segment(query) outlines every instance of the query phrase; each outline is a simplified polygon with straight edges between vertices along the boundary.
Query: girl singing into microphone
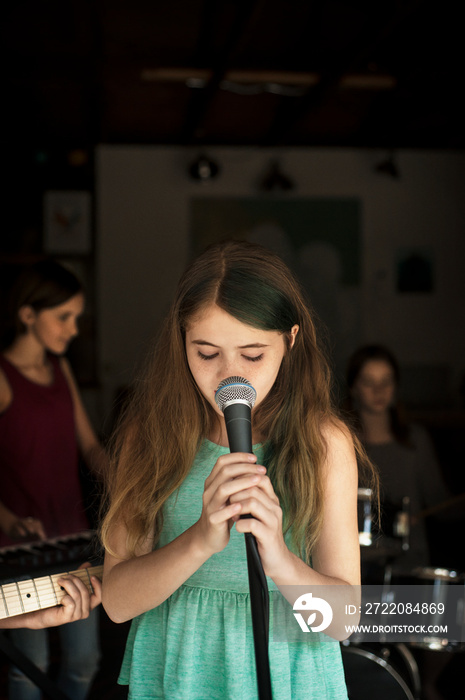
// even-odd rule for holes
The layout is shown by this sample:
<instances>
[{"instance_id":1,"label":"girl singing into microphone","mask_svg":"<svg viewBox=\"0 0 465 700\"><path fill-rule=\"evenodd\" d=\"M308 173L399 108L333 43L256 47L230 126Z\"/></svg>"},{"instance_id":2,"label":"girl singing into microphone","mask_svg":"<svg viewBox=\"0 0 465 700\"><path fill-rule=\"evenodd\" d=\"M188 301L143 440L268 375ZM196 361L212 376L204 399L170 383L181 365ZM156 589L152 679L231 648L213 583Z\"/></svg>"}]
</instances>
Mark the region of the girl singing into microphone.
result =
<instances>
[{"instance_id":1,"label":"girl singing into microphone","mask_svg":"<svg viewBox=\"0 0 465 700\"><path fill-rule=\"evenodd\" d=\"M240 242L226 242L207 249L185 272L145 375L137 384L114 438L113 470L109 485L108 509L102 524L102 537L106 550L103 584L103 605L114 622L133 620L119 682L129 685L129 699L200 700L258 698L244 533L254 534L269 589L271 611L281 593L278 587L317 584L351 586L361 583L357 518L357 441L335 413L330 398L328 365L320 349L311 313L292 274L279 257L260 247ZM338 642L321 633L301 634L296 643L276 642L270 634L269 654L273 697L277 700L338 700L348 698ZM229 453L224 417L214 400L219 381L234 375L246 378L258 393L252 416L253 454Z\"/></svg>"}]
</instances>

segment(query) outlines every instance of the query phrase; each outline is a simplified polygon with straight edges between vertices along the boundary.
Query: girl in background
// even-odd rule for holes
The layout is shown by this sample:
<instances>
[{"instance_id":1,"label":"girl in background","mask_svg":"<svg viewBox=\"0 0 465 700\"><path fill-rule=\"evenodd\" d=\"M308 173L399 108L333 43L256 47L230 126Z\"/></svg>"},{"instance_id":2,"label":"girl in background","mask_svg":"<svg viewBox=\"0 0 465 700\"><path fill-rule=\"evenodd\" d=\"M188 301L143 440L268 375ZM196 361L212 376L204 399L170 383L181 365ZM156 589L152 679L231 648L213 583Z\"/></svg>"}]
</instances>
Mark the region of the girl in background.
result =
<instances>
[{"instance_id":1,"label":"girl in background","mask_svg":"<svg viewBox=\"0 0 465 700\"><path fill-rule=\"evenodd\" d=\"M72 273L54 261L44 260L28 267L22 272L12 290L9 302L11 338L0 357L0 545L6 545L37 538L43 539L79 532L89 527L82 500L78 470L78 450L94 474L100 475L106 459L85 412L69 363L63 356L70 342L78 333L78 320L84 309L84 294L80 283ZM72 700L80 700L86 697L99 663L98 615L96 610L85 619L60 627L62 651L59 686ZM42 671L48 668L47 630L14 629L10 632L14 642ZM9 700L39 700L40 690L16 668L11 667L9 679Z\"/></svg>"},{"instance_id":2,"label":"girl in background","mask_svg":"<svg viewBox=\"0 0 465 700\"><path fill-rule=\"evenodd\" d=\"M398 552L391 562L405 569L417 566L427 566L431 561L424 518L415 520L415 515L425 508L446 500L448 493L442 479L432 443L426 430L420 425L407 423L402 419L397 402L397 393L400 377L398 362L390 350L380 345L368 345L357 349L348 362L347 381L350 397L350 407L355 415L358 432L370 459L379 471L380 485L380 495L384 511L401 511L403 498L407 496L410 500L409 549L406 553ZM388 534L388 528L383 526L383 517L380 526Z\"/></svg>"},{"instance_id":3,"label":"girl in background","mask_svg":"<svg viewBox=\"0 0 465 700\"><path fill-rule=\"evenodd\" d=\"M328 366L318 344L311 314L289 269L279 258L262 247L232 241L211 247L190 266L181 280L171 309L145 374L137 384L122 422L115 433L114 456L109 486L109 505L101 530L106 551L103 584L103 606L116 623L133 619L119 683L129 685L129 698L196 700L257 699L257 690L244 532L254 534L268 583L272 609L280 586L315 584L350 586L360 583L357 514L357 464L354 438L331 407ZM313 633L294 644L269 642L272 693L278 700L341 700L347 696L339 644L323 634ZM218 382L234 374L246 378L258 392L252 415L253 454L229 453L224 418L214 401Z\"/></svg>"}]
</instances>

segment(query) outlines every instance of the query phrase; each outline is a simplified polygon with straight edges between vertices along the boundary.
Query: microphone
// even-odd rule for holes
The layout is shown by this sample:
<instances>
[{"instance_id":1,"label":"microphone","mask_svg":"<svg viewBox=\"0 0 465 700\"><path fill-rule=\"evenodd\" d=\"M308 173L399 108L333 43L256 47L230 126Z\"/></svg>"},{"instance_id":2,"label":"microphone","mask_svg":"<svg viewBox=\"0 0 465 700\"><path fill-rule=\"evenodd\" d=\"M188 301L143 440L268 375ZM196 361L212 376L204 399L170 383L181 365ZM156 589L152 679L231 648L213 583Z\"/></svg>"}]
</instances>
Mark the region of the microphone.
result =
<instances>
[{"instance_id":1,"label":"microphone","mask_svg":"<svg viewBox=\"0 0 465 700\"><path fill-rule=\"evenodd\" d=\"M248 380L239 376L232 376L221 381L215 393L215 401L224 415L229 445L231 453L238 452L252 453L251 410L255 403L257 393ZM240 518L249 518L251 515L241 515Z\"/></svg>"},{"instance_id":2,"label":"microphone","mask_svg":"<svg viewBox=\"0 0 465 700\"><path fill-rule=\"evenodd\" d=\"M258 550L256 538L252 533L246 533L245 537L252 619L259 700L271 700L272 696L268 653L269 633L269 596L266 578ZM239 376L231 376L221 381L215 393L215 401L224 415L230 451L252 453L251 411L256 401L256 391L247 379ZM240 515L240 518L252 518L250 514Z\"/></svg>"},{"instance_id":3,"label":"microphone","mask_svg":"<svg viewBox=\"0 0 465 700\"><path fill-rule=\"evenodd\" d=\"M229 444L230 452L241 452L252 453L251 410L255 404L256 392L248 380L239 376L232 376L221 381L215 393L215 401L224 415Z\"/></svg>"}]
</instances>

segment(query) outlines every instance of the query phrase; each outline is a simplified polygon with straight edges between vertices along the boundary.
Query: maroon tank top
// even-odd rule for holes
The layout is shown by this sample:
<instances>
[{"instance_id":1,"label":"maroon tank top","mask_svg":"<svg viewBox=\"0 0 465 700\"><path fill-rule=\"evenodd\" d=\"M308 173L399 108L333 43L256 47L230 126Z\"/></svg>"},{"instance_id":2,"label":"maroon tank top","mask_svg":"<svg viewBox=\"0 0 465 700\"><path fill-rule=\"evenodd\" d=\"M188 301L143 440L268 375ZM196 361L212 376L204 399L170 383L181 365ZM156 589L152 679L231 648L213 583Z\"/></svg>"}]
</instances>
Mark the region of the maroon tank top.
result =
<instances>
[{"instance_id":1,"label":"maroon tank top","mask_svg":"<svg viewBox=\"0 0 465 700\"><path fill-rule=\"evenodd\" d=\"M0 416L0 499L12 512L21 517L34 516L42 521L48 538L78 532L88 527L88 522L83 508L78 469L78 449L75 428L73 402L67 381L55 356L49 355L53 370L53 383L48 386L39 385L23 376L4 356L0 354L0 366L5 374L13 394L11 403ZM17 544L0 532L0 545Z\"/></svg>"}]
</instances>

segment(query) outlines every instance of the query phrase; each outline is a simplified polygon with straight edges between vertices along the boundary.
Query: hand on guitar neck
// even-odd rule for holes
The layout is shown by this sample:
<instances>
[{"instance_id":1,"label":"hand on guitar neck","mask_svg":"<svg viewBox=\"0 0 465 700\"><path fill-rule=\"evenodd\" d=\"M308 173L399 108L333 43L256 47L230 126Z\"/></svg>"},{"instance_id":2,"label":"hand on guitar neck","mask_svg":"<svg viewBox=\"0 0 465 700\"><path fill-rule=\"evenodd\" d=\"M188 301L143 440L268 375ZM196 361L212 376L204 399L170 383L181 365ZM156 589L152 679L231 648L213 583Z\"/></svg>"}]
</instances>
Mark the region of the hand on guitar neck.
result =
<instances>
[{"instance_id":1,"label":"hand on guitar neck","mask_svg":"<svg viewBox=\"0 0 465 700\"><path fill-rule=\"evenodd\" d=\"M14 628L25 627L33 629L52 627L87 618L91 610L101 603L102 591L100 578L103 566L90 567L87 562L75 571L5 584L0 587L0 628Z\"/></svg>"}]
</instances>

